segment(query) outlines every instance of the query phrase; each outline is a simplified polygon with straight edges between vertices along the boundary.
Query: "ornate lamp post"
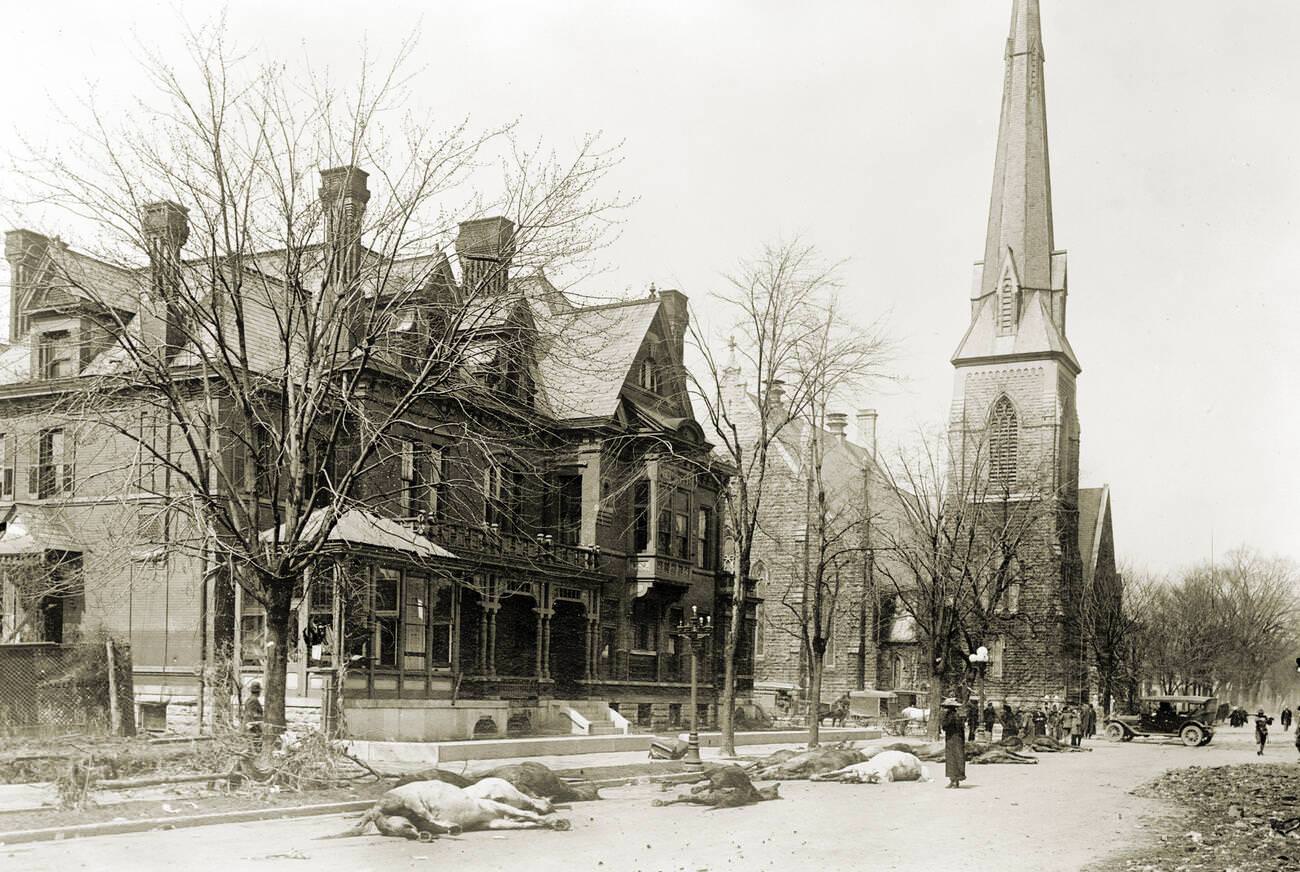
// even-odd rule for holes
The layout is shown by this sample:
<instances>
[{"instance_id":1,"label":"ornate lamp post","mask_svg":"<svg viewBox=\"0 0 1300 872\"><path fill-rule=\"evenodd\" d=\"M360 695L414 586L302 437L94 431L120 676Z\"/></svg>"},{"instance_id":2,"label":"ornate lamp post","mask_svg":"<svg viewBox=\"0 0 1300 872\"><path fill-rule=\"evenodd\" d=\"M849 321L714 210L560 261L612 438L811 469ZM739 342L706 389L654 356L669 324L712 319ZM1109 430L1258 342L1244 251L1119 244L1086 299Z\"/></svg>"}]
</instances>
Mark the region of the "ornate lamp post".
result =
<instances>
[{"instance_id":1,"label":"ornate lamp post","mask_svg":"<svg viewBox=\"0 0 1300 872\"><path fill-rule=\"evenodd\" d=\"M980 703L979 724L977 728L977 737L984 732L983 723L983 709L988 703L986 698L985 683L986 672L989 659L989 653L987 647L980 645L977 650L969 655L969 660L973 667L977 670L979 682L978 690ZM992 737L988 736L986 740L991 741Z\"/></svg>"},{"instance_id":2,"label":"ornate lamp post","mask_svg":"<svg viewBox=\"0 0 1300 872\"><path fill-rule=\"evenodd\" d=\"M699 751L697 689L697 662L705 641L712 635L713 629L710 616L706 614L700 615L696 607L692 606L691 617L682 621L676 629L676 634L689 643L691 656L690 665L690 729L687 752L683 762L686 766L698 767L702 766Z\"/></svg>"}]
</instances>

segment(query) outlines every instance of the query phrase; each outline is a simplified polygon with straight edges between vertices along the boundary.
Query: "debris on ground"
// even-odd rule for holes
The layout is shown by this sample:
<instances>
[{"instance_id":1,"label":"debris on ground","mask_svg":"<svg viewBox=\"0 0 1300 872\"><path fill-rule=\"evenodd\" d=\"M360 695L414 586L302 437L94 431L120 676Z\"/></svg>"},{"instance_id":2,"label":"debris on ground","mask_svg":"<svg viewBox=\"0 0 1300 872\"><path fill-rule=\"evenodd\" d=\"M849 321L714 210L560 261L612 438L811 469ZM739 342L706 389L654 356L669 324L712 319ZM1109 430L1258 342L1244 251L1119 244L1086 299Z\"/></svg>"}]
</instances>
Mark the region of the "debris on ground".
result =
<instances>
[{"instance_id":1,"label":"debris on ground","mask_svg":"<svg viewBox=\"0 0 1300 872\"><path fill-rule=\"evenodd\" d=\"M1295 788L1300 775L1300 765L1268 764L1249 764L1172 770L1132 792L1139 796L1178 803L1187 814L1174 822L1158 843L1125 858L1124 870L1174 870L1184 872L1233 869L1237 872L1257 872L1295 868L1300 864L1300 799Z\"/></svg>"}]
</instances>

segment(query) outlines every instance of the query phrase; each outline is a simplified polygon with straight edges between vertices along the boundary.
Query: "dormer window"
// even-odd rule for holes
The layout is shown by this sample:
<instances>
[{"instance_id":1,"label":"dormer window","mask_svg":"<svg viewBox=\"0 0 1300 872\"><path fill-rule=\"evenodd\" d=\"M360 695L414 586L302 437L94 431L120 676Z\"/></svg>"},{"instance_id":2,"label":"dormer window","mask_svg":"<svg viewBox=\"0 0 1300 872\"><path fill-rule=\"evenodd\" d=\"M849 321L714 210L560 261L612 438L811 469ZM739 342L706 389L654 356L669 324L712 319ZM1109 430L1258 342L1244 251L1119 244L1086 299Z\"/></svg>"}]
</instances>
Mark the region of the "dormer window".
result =
<instances>
[{"instance_id":1,"label":"dormer window","mask_svg":"<svg viewBox=\"0 0 1300 872\"><path fill-rule=\"evenodd\" d=\"M75 374L73 363L73 347L67 330L41 332L38 341L38 363L39 377L46 380L64 378Z\"/></svg>"},{"instance_id":2,"label":"dormer window","mask_svg":"<svg viewBox=\"0 0 1300 872\"><path fill-rule=\"evenodd\" d=\"M657 362L651 357L647 357L641 364L638 382L642 388L652 393L659 393L659 372Z\"/></svg>"}]
</instances>

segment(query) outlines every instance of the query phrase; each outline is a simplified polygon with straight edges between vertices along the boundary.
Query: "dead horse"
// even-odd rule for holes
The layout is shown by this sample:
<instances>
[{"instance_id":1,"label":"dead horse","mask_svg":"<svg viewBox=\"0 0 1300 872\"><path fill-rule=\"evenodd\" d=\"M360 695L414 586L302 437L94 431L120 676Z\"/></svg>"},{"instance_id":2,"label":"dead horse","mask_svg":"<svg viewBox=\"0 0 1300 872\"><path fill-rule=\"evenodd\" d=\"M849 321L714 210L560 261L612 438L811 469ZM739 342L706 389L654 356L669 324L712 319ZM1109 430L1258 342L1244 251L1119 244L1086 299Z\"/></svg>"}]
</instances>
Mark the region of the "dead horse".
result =
<instances>
[{"instance_id":1,"label":"dead horse","mask_svg":"<svg viewBox=\"0 0 1300 872\"><path fill-rule=\"evenodd\" d=\"M443 833L453 835L469 830L542 828L568 831L571 823L566 819L546 819L535 811L517 807L493 799L476 797L465 790L440 781L412 782L389 790L348 830L322 838L339 838L363 835L372 822L381 834L430 841Z\"/></svg>"},{"instance_id":2,"label":"dead horse","mask_svg":"<svg viewBox=\"0 0 1300 872\"><path fill-rule=\"evenodd\" d=\"M708 766L704 772L705 781L691 787L689 792L668 800L655 800L652 805L659 807L680 803L706 805L716 809L743 806L763 801L779 799L778 785L774 785L764 788L756 788L742 769L733 765Z\"/></svg>"}]
</instances>

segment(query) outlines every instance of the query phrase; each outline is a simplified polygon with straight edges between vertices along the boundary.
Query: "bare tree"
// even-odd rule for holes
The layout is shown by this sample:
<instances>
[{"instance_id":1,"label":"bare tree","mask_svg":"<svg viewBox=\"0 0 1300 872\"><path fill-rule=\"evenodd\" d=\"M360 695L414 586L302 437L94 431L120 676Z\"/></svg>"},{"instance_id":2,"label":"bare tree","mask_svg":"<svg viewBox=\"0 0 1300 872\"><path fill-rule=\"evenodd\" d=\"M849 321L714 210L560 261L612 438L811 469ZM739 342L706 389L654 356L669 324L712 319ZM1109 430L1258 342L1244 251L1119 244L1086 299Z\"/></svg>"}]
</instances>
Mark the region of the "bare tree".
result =
<instances>
[{"instance_id":1,"label":"bare tree","mask_svg":"<svg viewBox=\"0 0 1300 872\"><path fill-rule=\"evenodd\" d=\"M989 449L985 439L969 452L967 465L950 465L945 450L948 439L923 439L915 453L883 465L900 510L897 523L878 528L879 549L889 556L877 566L904 612L913 619L929 672L929 709L936 712L946 685L955 685L965 677L967 655L986 640L994 626L1030 637L1044 628L1033 625L1034 616L1010 607L1006 616L1000 614L1019 588L1044 577L1050 568L1041 559L1041 538L1055 511L1050 493L1014 494L1014 483L989 474ZM938 738L938 718L930 718L930 735ZM1026 480L1042 480L1028 474Z\"/></svg>"},{"instance_id":2,"label":"bare tree","mask_svg":"<svg viewBox=\"0 0 1300 872\"><path fill-rule=\"evenodd\" d=\"M583 263L609 233L619 203L599 197L596 189L615 156L589 137L570 158L518 145L510 128L475 132L466 121L442 129L406 107L413 97L405 71L416 45L408 42L390 67L363 64L356 87L347 91L279 64L257 65L226 44L221 30L201 30L188 38L193 68L177 70L155 58L148 63L157 98L119 123L94 115L60 151L34 153L24 165L39 195L93 226L97 260L114 268L87 270L82 260L53 256L54 283L95 304L112 364L85 374L66 394L61 413L124 443L143 458L171 543L228 572L266 614L265 718L272 729L283 726L287 660L294 643L293 604L310 586L338 521L351 507L401 502L407 493L436 491L439 474L423 446L442 439L485 457L535 429L529 402L533 377L526 352L538 340L527 301L510 292L509 271L521 273ZM454 221L489 212L511 219L481 222L464 244L459 282L448 258ZM495 193L481 191L484 166L499 161Z\"/></svg>"},{"instance_id":3,"label":"bare tree","mask_svg":"<svg viewBox=\"0 0 1300 872\"><path fill-rule=\"evenodd\" d=\"M729 277L730 291L719 295L730 340L728 357L721 357L713 337L693 318L692 343L703 364L692 376L691 389L711 433L716 435L731 482L726 492L726 522L734 551L733 578L723 641L720 716L724 753L733 753L737 650L744 619L755 542L767 502L772 463L778 441L801 420L812 420L833 394L870 375L883 359L882 343L872 334L847 328L838 317L834 300L836 266L824 264L813 247L797 241L767 245Z\"/></svg>"}]
</instances>

